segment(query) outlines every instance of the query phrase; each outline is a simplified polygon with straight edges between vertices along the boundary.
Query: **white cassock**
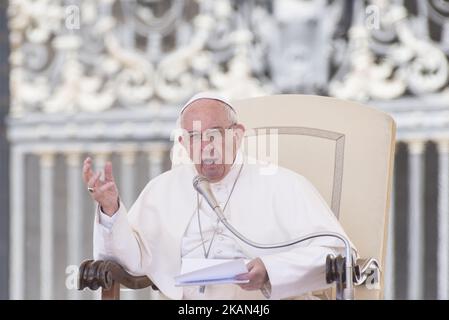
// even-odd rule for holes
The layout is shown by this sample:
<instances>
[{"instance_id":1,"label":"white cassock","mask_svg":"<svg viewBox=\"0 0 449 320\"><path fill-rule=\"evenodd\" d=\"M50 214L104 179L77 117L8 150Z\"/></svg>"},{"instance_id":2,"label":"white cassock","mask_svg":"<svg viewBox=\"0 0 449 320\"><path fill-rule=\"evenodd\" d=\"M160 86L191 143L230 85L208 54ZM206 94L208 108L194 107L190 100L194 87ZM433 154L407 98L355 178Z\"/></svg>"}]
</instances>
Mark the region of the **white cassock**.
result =
<instances>
[{"instance_id":1,"label":"white cassock","mask_svg":"<svg viewBox=\"0 0 449 320\"><path fill-rule=\"evenodd\" d=\"M217 224L217 216L201 197L199 212L204 245L199 230L197 203L197 193L191 184L197 173L193 164L184 164L162 174L149 182L128 212L122 202L119 211L111 218L97 210L94 225L94 259L114 259L133 274L139 275L146 274L166 298L176 299L279 299L296 297L329 287L325 280L325 261L327 255L343 253L344 245L340 240L329 237L313 239L290 247L275 249L256 249L240 241L221 224ZM230 223L247 238L260 243L269 244L287 241L315 232L324 231L336 232L347 237L338 221L322 197L306 178L287 169L278 167L275 173L268 174L265 166L250 161L239 152L229 174L220 182L211 184L211 188L221 207L225 205L235 181L235 186L224 214ZM204 258L204 249L208 250L214 231L215 235L208 258L218 259L253 258L260 257L265 265L269 278L270 291L266 292L244 290L233 284L207 286L204 293L200 293L198 287L176 287L174 277L180 274L182 258Z\"/></svg>"}]
</instances>

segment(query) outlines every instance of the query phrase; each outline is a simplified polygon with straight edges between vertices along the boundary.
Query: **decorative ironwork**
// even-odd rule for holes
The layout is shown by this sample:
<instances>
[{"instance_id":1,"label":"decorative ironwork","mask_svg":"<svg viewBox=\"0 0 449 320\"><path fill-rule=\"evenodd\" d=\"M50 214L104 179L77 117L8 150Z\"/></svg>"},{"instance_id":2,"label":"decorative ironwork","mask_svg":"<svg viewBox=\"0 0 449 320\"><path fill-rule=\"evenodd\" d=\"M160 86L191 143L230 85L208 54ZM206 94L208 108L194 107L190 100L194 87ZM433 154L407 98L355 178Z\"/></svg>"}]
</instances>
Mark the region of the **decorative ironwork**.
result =
<instances>
[{"instance_id":1,"label":"decorative ironwork","mask_svg":"<svg viewBox=\"0 0 449 320\"><path fill-rule=\"evenodd\" d=\"M27 112L98 112L114 108L136 109L156 105L177 104L199 90L217 90L231 97L239 98L277 92L324 94L355 100L392 99L410 95L425 95L444 91L448 81L449 24L448 1L439 0L423 1L323 1L286 0L282 1L182 0L161 1L155 0L47 1L11 0L9 10L12 52L11 56L12 116L18 116Z\"/></svg>"}]
</instances>

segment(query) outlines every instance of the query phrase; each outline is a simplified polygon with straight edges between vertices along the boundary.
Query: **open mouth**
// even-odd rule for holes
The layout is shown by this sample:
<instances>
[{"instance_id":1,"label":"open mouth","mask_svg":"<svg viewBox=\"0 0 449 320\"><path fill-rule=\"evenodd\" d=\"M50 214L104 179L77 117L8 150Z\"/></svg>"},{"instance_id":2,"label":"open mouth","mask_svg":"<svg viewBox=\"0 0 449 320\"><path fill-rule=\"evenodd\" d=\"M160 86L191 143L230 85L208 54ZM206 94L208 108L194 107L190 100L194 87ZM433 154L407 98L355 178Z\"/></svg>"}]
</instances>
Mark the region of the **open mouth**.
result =
<instances>
[{"instance_id":1,"label":"open mouth","mask_svg":"<svg viewBox=\"0 0 449 320\"><path fill-rule=\"evenodd\" d=\"M203 165L213 165L217 163L218 161L218 159L214 158L209 158L207 159L203 159L202 162Z\"/></svg>"}]
</instances>

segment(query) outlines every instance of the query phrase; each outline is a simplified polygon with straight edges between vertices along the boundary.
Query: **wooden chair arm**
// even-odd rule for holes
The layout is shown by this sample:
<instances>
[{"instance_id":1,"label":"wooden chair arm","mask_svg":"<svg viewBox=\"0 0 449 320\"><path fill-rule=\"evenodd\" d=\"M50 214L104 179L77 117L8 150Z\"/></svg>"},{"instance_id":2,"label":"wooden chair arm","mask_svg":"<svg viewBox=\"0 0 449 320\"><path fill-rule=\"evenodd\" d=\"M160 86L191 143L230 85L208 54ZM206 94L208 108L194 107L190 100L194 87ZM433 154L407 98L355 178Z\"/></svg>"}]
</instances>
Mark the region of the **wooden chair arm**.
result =
<instances>
[{"instance_id":1,"label":"wooden chair arm","mask_svg":"<svg viewBox=\"0 0 449 320\"><path fill-rule=\"evenodd\" d=\"M157 288L147 276L134 276L128 273L121 265L114 261L108 260L104 261L100 260L86 260L79 266L78 290L82 290L87 287L92 290L96 290L101 287L102 289L101 298L104 300L120 300L120 284L131 289L140 289L152 286L153 289L157 290Z\"/></svg>"}]
</instances>

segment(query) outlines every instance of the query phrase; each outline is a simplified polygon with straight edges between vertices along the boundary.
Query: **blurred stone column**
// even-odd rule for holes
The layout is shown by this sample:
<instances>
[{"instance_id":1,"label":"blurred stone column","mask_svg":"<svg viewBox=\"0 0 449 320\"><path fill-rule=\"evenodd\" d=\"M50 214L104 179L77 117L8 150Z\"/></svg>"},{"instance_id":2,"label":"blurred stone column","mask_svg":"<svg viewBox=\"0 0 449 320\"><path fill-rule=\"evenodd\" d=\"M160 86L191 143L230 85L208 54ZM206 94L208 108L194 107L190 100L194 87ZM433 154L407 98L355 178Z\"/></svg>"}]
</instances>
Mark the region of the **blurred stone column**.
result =
<instances>
[{"instance_id":1,"label":"blurred stone column","mask_svg":"<svg viewBox=\"0 0 449 320\"><path fill-rule=\"evenodd\" d=\"M120 198L127 208L129 210L135 200L135 176L136 166L135 168L137 146L134 144L127 144L119 147L121 159L121 170L119 191L120 193ZM133 300L140 299L136 290L131 290L123 288L121 290L122 300Z\"/></svg>"},{"instance_id":2,"label":"blurred stone column","mask_svg":"<svg viewBox=\"0 0 449 320\"><path fill-rule=\"evenodd\" d=\"M163 172L164 156L165 158L166 152L167 154L168 147L166 143L153 143L149 145L148 144L147 150L149 166L149 176L150 180L154 178Z\"/></svg>"},{"instance_id":3,"label":"blurred stone column","mask_svg":"<svg viewBox=\"0 0 449 320\"><path fill-rule=\"evenodd\" d=\"M10 178L11 200L10 227L10 299L19 300L24 298L25 263L25 214L24 210L25 200L24 177L25 164L24 157L25 159L24 152L19 146L13 146L11 152L11 174Z\"/></svg>"},{"instance_id":4,"label":"blurred stone column","mask_svg":"<svg viewBox=\"0 0 449 320\"><path fill-rule=\"evenodd\" d=\"M95 145L94 151L93 149L92 152L92 157L94 168L93 170L96 172L98 171L102 171L100 178L100 179L104 179L104 174L103 170L106 162L108 158L112 151L112 147L108 145Z\"/></svg>"},{"instance_id":5,"label":"blurred stone column","mask_svg":"<svg viewBox=\"0 0 449 320\"><path fill-rule=\"evenodd\" d=\"M0 300L4 300L8 299L8 265L9 261L8 257L9 247L9 231L10 207L9 209L10 199L9 178L10 172L9 167L10 163L9 145L6 134L6 124L4 121L10 108L10 100L9 61L8 57L10 49L9 46L9 36L7 12L8 1L0 1L0 165L0 202L2 206L0 213L0 283L5 284L0 287Z\"/></svg>"},{"instance_id":6,"label":"blurred stone column","mask_svg":"<svg viewBox=\"0 0 449 320\"><path fill-rule=\"evenodd\" d=\"M54 226L54 206L53 202L54 198L54 154L51 152L46 152L39 155L40 157L40 188L39 192L40 198L40 299L48 300L53 298L54 282Z\"/></svg>"},{"instance_id":7,"label":"blurred stone column","mask_svg":"<svg viewBox=\"0 0 449 320\"><path fill-rule=\"evenodd\" d=\"M81 152L76 150L66 152L67 173L68 177L67 182L67 260L67 266L75 265L78 266L81 264L82 240L82 226L83 220L81 187L82 185ZM80 299L80 292L75 288L68 288L67 297L69 299Z\"/></svg>"},{"instance_id":8,"label":"blurred stone column","mask_svg":"<svg viewBox=\"0 0 449 320\"><path fill-rule=\"evenodd\" d=\"M449 141L445 140L438 142L439 161L438 176L438 237L437 244L438 242L437 257L438 261L437 270L438 274L437 279L437 297L441 300L449 300Z\"/></svg>"},{"instance_id":9,"label":"blurred stone column","mask_svg":"<svg viewBox=\"0 0 449 320\"><path fill-rule=\"evenodd\" d=\"M418 300L423 298L424 280L424 193L424 170L423 155L425 150L425 146L424 142L415 140L408 143L409 151L409 217L408 240L409 267L408 282L408 299L413 300Z\"/></svg>"},{"instance_id":10,"label":"blurred stone column","mask_svg":"<svg viewBox=\"0 0 449 320\"><path fill-rule=\"evenodd\" d=\"M121 166L121 183L119 187L121 199L127 207L129 209L136 199L135 198L135 174L136 166L135 168L136 158L137 146L133 144L126 145L120 146Z\"/></svg>"}]
</instances>

